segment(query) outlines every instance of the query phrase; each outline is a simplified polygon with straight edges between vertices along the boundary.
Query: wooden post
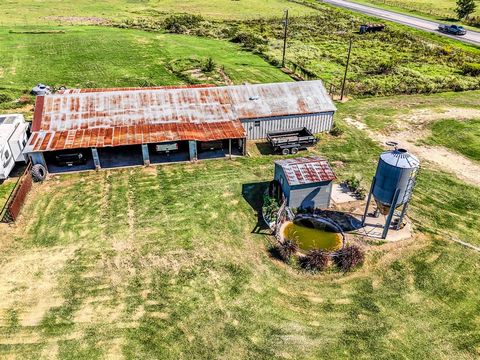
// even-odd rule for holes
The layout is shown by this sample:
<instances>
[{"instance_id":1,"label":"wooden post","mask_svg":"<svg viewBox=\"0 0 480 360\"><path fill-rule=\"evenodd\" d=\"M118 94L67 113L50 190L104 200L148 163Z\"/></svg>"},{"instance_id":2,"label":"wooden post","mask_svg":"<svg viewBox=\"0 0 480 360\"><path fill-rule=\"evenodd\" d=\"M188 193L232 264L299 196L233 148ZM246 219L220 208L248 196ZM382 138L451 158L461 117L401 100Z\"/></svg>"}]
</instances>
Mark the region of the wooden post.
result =
<instances>
[{"instance_id":1,"label":"wooden post","mask_svg":"<svg viewBox=\"0 0 480 360\"><path fill-rule=\"evenodd\" d=\"M229 139L229 159L233 158L232 157L231 151L232 149L231 139Z\"/></svg>"},{"instance_id":2,"label":"wooden post","mask_svg":"<svg viewBox=\"0 0 480 360\"><path fill-rule=\"evenodd\" d=\"M284 24L284 32L283 47L282 64L282 68L286 67L285 66L286 47L287 43L288 27L288 9L285 9L284 11L285 15Z\"/></svg>"},{"instance_id":3,"label":"wooden post","mask_svg":"<svg viewBox=\"0 0 480 360\"><path fill-rule=\"evenodd\" d=\"M352 47L352 42L353 44L352 38L350 38L349 47L347 58L347 60L344 77L342 85L341 93L341 97L340 100L342 101L344 97L345 86L346 84L347 76L350 60L351 53Z\"/></svg>"}]
</instances>

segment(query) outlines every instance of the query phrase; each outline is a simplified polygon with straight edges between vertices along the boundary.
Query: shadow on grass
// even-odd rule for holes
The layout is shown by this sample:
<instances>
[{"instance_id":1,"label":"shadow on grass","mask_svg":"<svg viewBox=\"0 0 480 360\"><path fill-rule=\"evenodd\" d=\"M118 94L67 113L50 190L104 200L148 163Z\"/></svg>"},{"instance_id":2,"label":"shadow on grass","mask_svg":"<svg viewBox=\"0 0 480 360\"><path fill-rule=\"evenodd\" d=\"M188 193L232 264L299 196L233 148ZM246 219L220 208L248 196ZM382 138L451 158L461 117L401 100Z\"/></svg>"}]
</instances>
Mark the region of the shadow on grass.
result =
<instances>
[{"instance_id":1,"label":"shadow on grass","mask_svg":"<svg viewBox=\"0 0 480 360\"><path fill-rule=\"evenodd\" d=\"M338 224L344 232L348 232L360 229L362 225L360 220L350 214L344 212L331 210L318 209L314 211L314 214L331 220Z\"/></svg>"},{"instance_id":2,"label":"shadow on grass","mask_svg":"<svg viewBox=\"0 0 480 360\"><path fill-rule=\"evenodd\" d=\"M261 155L274 155L275 153L269 143L265 142L259 142L255 144L257 148Z\"/></svg>"},{"instance_id":3,"label":"shadow on grass","mask_svg":"<svg viewBox=\"0 0 480 360\"><path fill-rule=\"evenodd\" d=\"M251 232L258 234L270 234L270 229L264 221L261 213L262 209L263 201L263 196L269 185L269 182L259 182L257 183L248 183L242 185L242 195L247 202L257 214L257 223L254 228Z\"/></svg>"},{"instance_id":4,"label":"shadow on grass","mask_svg":"<svg viewBox=\"0 0 480 360\"><path fill-rule=\"evenodd\" d=\"M459 20L455 18L449 17L444 17L446 18L442 18L438 19L441 21L448 22L458 22Z\"/></svg>"}]
</instances>

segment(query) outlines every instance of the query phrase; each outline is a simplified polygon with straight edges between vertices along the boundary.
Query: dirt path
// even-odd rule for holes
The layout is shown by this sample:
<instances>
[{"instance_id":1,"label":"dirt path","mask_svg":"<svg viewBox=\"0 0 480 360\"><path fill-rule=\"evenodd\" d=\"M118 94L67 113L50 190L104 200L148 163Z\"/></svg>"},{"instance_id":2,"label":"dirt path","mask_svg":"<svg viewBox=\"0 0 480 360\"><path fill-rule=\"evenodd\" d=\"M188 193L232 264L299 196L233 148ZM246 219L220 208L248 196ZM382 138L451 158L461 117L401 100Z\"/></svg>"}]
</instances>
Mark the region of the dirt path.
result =
<instances>
[{"instance_id":1,"label":"dirt path","mask_svg":"<svg viewBox=\"0 0 480 360\"><path fill-rule=\"evenodd\" d=\"M480 118L480 110L472 109L462 109L453 108L438 112L433 112L430 110L418 110L400 117L397 120L392 126L390 126L385 134L372 131L366 124L359 120L351 118L344 118L347 123L359 129L363 130L373 139L383 144L388 141L395 141L399 143L399 146L406 149L414 154L425 163L426 162L443 171L451 173L460 179L470 184L480 186L480 164L465 157L444 147L419 144L419 140L423 139L428 136L429 132L427 125L433 121L443 119L449 119L466 120L474 118Z\"/></svg>"}]
</instances>

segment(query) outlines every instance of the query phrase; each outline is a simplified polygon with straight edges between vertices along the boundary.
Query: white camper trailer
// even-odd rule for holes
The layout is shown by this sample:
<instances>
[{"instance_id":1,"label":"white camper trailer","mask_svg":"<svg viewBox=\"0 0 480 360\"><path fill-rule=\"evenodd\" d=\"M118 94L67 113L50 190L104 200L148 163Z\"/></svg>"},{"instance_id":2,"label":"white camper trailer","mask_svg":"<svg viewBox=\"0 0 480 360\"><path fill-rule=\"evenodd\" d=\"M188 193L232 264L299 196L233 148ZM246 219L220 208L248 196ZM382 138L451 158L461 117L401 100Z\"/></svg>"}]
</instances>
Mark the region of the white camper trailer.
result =
<instances>
[{"instance_id":1,"label":"white camper trailer","mask_svg":"<svg viewBox=\"0 0 480 360\"><path fill-rule=\"evenodd\" d=\"M16 162L26 161L26 157L23 153L23 150L27 142L27 132L29 125L24 119L23 115L19 114L11 114L7 115L0 115L0 180L4 180L8 177Z\"/></svg>"}]
</instances>

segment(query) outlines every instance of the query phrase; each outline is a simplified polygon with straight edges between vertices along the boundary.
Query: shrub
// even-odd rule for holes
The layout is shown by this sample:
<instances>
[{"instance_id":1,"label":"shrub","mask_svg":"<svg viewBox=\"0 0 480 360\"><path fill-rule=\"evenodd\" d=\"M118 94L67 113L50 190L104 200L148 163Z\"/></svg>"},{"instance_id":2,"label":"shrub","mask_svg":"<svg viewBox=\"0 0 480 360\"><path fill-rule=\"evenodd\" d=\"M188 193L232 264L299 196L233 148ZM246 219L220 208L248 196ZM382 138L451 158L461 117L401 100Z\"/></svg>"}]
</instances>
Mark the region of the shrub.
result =
<instances>
[{"instance_id":1,"label":"shrub","mask_svg":"<svg viewBox=\"0 0 480 360\"><path fill-rule=\"evenodd\" d=\"M245 47L249 49L253 49L257 47L258 46L267 44L267 41L262 38L251 33L245 32L238 32L231 40L232 42L241 44Z\"/></svg>"},{"instance_id":2,"label":"shrub","mask_svg":"<svg viewBox=\"0 0 480 360\"><path fill-rule=\"evenodd\" d=\"M207 72L211 72L216 69L216 64L214 60L210 57L209 56L202 67L202 71Z\"/></svg>"},{"instance_id":3,"label":"shrub","mask_svg":"<svg viewBox=\"0 0 480 360\"><path fill-rule=\"evenodd\" d=\"M347 186L351 191L355 191L359 186L360 188L360 181L356 176L352 176L346 179L345 183Z\"/></svg>"},{"instance_id":4,"label":"shrub","mask_svg":"<svg viewBox=\"0 0 480 360\"><path fill-rule=\"evenodd\" d=\"M4 93L0 93L0 103L4 103L12 101L14 99L8 94Z\"/></svg>"},{"instance_id":5,"label":"shrub","mask_svg":"<svg viewBox=\"0 0 480 360\"><path fill-rule=\"evenodd\" d=\"M262 207L262 211L264 215L272 221L276 221L277 215L280 208L280 207L276 199L268 196L264 196L264 202Z\"/></svg>"},{"instance_id":6,"label":"shrub","mask_svg":"<svg viewBox=\"0 0 480 360\"><path fill-rule=\"evenodd\" d=\"M341 136L344 132L344 130L339 127L338 127L336 123L334 123L334 124L331 130L330 129L330 134L335 137Z\"/></svg>"},{"instance_id":7,"label":"shrub","mask_svg":"<svg viewBox=\"0 0 480 360\"><path fill-rule=\"evenodd\" d=\"M285 239L283 242L279 242L278 246L278 251L281 257L284 261L288 263L293 255L295 255L298 250L298 246L296 242L292 240Z\"/></svg>"},{"instance_id":8,"label":"shrub","mask_svg":"<svg viewBox=\"0 0 480 360\"><path fill-rule=\"evenodd\" d=\"M361 187L360 180L354 175L346 179L345 184L349 190L353 192L358 199L363 199L366 195L367 192L365 188Z\"/></svg>"},{"instance_id":9,"label":"shrub","mask_svg":"<svg viewBox=\"0 0 480 360\"><path fill-rule=\"evenodd\" d=\"M344 248L335 258L335 263L342 271L347 272L352 270L363 263L365 258L365 253L361 248L356 245L351 245Z\"/></svg>"},{"instance_id":10,"label":"shrub","mask_svg":"<svg viewBox=\"0 0 480 360\"><path fill-rule=\"evenodd\" d=\"M480 63L465 63L462 67L462 71L464 75L475 76L480 76Z\"/></svg>"},{"instance_id":11,"label":"shrub","mask_svg":"<svg viewBox=\"0 0 480 360\"><path fill-rule=\"evenodd\" d=\"M300 261L301 266L305 269L313 272L322 271L326 269L329 263L329 255L321 250L311 250L307 255L303 257Z\"/></svg>"},{"instance_id":12,"label":"shrub","mask_svg":"<svg viewBox=\"0 0 480 360\"><path fill-rule=\"evenodd\" d=\"M196 27L203 21L203 17L198 15L186 14L178 14L176 15L172 15L168 17L164 20L164 26L167 31L180 34L185 32Z\"/></svg>"}]
</instances>

